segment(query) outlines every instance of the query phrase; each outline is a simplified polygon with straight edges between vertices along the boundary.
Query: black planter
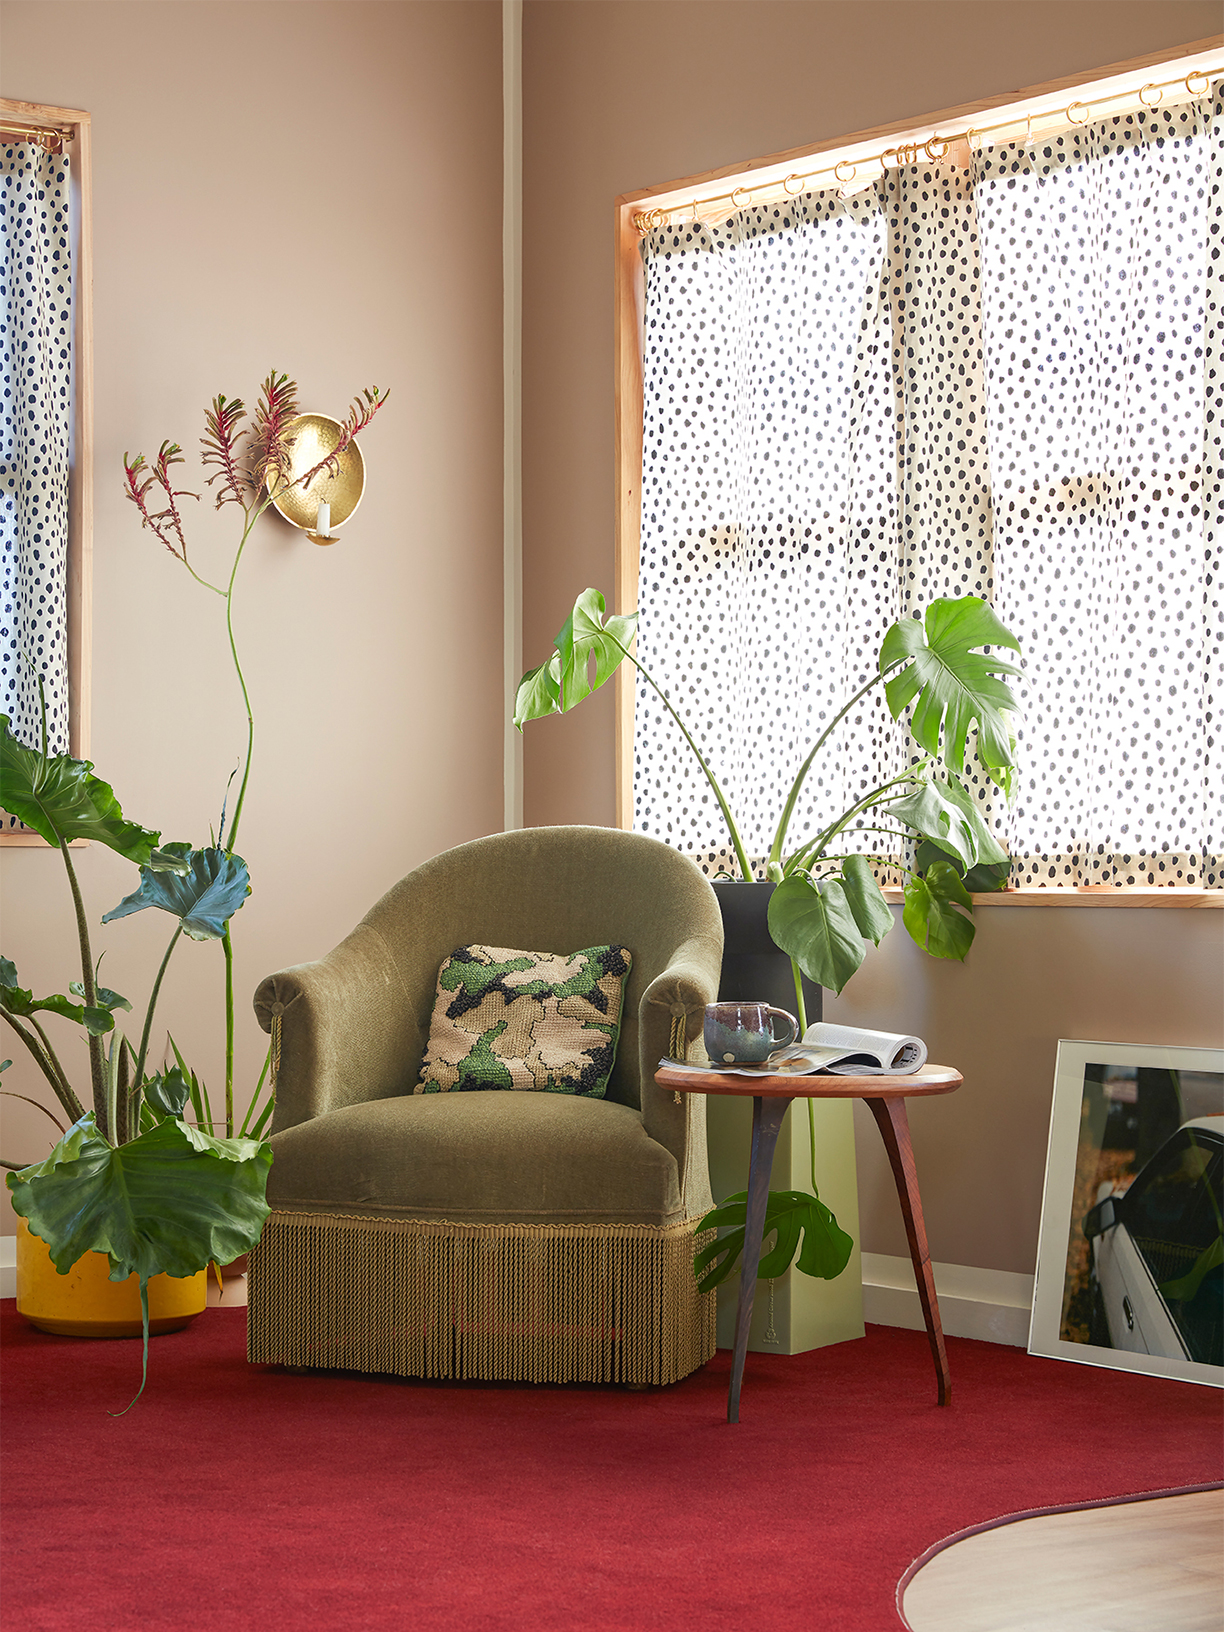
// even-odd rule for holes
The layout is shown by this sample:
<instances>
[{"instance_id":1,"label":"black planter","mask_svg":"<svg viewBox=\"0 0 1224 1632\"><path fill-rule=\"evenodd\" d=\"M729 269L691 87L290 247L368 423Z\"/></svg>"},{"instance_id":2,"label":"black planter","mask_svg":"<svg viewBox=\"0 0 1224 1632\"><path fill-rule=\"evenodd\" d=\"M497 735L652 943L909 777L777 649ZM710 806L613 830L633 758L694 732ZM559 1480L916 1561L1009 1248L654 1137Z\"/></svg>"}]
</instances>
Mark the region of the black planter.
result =
<instances>
[{"instance_id":1,"label":"black planter","mask_svg":"<svg viewBox=\"0 0 1224 1632\"><path fill-rule=\"evenodd\" d=\"M719 1000L763 1001L794 1015L796 1007L794 981L789 958L775 946L770 936L767 921L768 903L775 886L772 882L723 882L713 884L723 918L725 943L719 992ZM804 977L802 981L807 1024L812 1024L822 1019L822 987Z\"/></svg>"}]
</instances>

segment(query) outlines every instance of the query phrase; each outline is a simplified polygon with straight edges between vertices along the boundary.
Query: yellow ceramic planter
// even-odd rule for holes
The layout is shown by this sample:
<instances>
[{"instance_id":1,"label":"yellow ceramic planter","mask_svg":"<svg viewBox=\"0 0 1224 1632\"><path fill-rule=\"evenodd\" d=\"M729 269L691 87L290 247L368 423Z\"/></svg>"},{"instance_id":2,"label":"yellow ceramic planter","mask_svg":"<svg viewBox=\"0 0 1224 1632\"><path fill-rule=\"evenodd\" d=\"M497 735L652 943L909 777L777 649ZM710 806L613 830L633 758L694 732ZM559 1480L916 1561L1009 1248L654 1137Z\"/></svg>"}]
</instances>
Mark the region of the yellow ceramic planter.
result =
<instances>
[{"instance_id":1,"label":"yellow ceramic planter","mask_svg":"<svg viewBox=\"0 0 1224 1632\"><path fill-rule=\"evenodd\" d=\"M142 1329L139 1283L135 1274L123 1282L110 1282L108 1256L94 1252L84 1255L64 1277L56 1271L45 1243L30 1231L27 1221L19 1217L16 1247L17 1311L39 1329L59 1335L91 1337L140 1337ZM150 1334L160 1334L185 1327L205 1309L207 1298L206 1271L182 1279L159 1274L148 1281Z\"/></svg>"}]
</instances>

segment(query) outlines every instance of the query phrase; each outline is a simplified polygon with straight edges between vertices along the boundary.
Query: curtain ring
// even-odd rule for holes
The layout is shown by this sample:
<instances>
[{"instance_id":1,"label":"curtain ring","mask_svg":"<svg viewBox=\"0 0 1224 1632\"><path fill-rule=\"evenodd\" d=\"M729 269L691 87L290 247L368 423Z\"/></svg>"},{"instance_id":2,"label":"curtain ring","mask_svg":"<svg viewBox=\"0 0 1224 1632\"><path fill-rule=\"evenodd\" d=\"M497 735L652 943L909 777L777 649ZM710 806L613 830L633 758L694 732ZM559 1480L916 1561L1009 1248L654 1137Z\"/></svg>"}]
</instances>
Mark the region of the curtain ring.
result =
<instances>
[{"instance_id":1,"label":"curtain ring","mask_svg":"<svg viewBox=\"0 0 1224 1632\"><path fill-rule=\"evenodd\" d=\"M734 207L741 208L752 202L752 194L750 190L738 186L731 194L731 201ZM744 196L744 200L741 203L740 196L741 192Z\"/></svg>"},{"instance_id":2,"label":"curtain ring","mask_svg":"<svg viewBox=\"0 0 1224 1632\"><path fill-rule=\"evenodd\" d=\"M965 138L971 153L980 153L982 149L982 136L975 128L971 127L965 132Z\"/></svg>"},{"instance_id":3,"label":"curtain ring","mask_svg":"<svg viewBox=\"0 0 1224 1632\"><path fill-rule=\"evenodd\" d=\"M834 170L835 179L844 184L853 180L856 175L856 166L848 161L839 161ZM843 175L843 169L849 173Z\"/></svg>"},{"instance_id":4,"label":"curtain ring","mask_svg":"<svg viewBox=\"0 0 1224 1632\"><path fill-rule=\"evenodd\" d=\"M1197 97L1203 95L1208 90L1210 81L1207 75L1200 70L1193 70L1186 76L1185 83L1187 91L1193 96ZM1197 88L1191 84L1191 80L1201 80L1201 84Z\"/></svg>"},{"instance_id":5,"label":"curtain ring","mask_svg":"<svg viewBox=\"0 0 1224 1632\"><path fill-rule=\"evenodd\" d=\"M925 144L924 151L932 161L937 162L946 157L951 145L950 140L940 137L936 134ZM937 145L941 151L934 151Z\"/></svg>"},{"instance_id":6,"label":"curtain ring","mask_svg":"<svg viewBox=\"0 0 1224 1632\"><path fill-rule=\"evenodd\" d=\"M788 196L796 196L803 190L803 178L796 173L792 173L783 179L782 185L784 190ZM797 183L796 187L792 189L789 184L793 181Z\"/></svg>"},{"instance_id":7,"label":"curtain ring","mask_svg":"<svg viewBox=\"0 0 1224 1632\"><path fill-rule=\"evenodd\" d=\"M700 224L699 205L698 200L694 199L692 203L692 220L693 224Z\"/></svg>"},{"instance_id":8,"label":"curtain ring","mask_svg":"<svg viewBox=\"0 0 1224 1632\"><path fill-rule=\"evenodd\" d=\"M656 230L669 224L668 213L660 208L656 208L649 212L648 219L652 230Z\"/></svg>"},{"instance_id":9,"label":"curtain ring","mask_svg":"<svg viewBox=\"0 0 1224 1632\"><path fill-rule=\"evenodd\" d=\"M1152 82L1141 87L1138 93L1139 99L1145 106L1154 108L1161 102L1163 93L1161 88ZM1150 97L1145 93L1154 92L1154 96Z\"/></svg>"},{"instance_id":10,"label":"curtain ring","mask_svg":"<svg viewBox=\"0 0 1224 1632\"><path fill-rule=\"evenodd\" d=\"M1090 110L1086 104L1077 101L1069 105L1065 111L1065 116L1072 125L1081 126L1088 122L1090 115ZM1083 118L1074 117L1075 109L1083 109Z\"/></svg>"}]
</instances>

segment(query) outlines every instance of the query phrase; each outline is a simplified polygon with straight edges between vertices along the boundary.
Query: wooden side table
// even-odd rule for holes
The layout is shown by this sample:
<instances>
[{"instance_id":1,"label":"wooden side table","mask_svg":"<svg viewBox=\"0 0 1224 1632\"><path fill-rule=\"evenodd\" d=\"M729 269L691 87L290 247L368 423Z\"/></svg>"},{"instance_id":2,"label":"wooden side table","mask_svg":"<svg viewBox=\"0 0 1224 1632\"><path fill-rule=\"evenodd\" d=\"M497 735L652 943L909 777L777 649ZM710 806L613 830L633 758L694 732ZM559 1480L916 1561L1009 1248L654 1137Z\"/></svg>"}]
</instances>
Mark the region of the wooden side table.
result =
<instances>
[{"instance_id":1,"label":"wooden side table","mask_svg":"<svg viewBox=\"0 0 1224 1632\"><path fill-rule=\"evenodd\" d=\"M775 1144L785 1113L792 1101L801 1098L848 1098L864 1100L872 1111L884 1141L896 1183L937 1378L939 1405L950 1404L951 1383L927 1241L905 1101L909 1097L953 1092L964 1079L950 1068L929 1064L915 1074L859 1077L833 1075L761 1075L682 1070L662 1064L655 1080L664 1089L683 1092L753 1097L753 1119L746 1222L727 1420L737 1422Z\"/></svg>"}]
</instances>

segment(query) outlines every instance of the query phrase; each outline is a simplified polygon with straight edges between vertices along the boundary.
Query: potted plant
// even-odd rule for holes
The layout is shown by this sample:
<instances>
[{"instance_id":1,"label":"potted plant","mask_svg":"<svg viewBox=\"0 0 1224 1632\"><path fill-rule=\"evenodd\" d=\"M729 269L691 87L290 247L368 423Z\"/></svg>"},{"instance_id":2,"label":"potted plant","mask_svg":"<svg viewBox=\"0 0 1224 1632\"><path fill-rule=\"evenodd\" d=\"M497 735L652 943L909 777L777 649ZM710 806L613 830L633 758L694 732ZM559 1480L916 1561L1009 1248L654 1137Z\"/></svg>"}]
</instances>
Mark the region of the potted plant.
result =
<instances>
[{"instance_id":1,"label":"potted plant","mask_svg":"<svg viewBox=\"0 0 1224 1632\"><path fill-rule=\"evenodd\" d=\"M40 998L21 986L15 963L0 957L0 1016L22 1040L72 1124L63 1133L46 1160L23 1167L4 1161L14 1209L45 1246L57 1273L63 1276L88 1253L106 1253L112 1283L138 1278L143 1339L141 1392L147 1372L150 1279L158 1274L183 1279L249 1249L256 1242L268 1210L264 1196L272 1150L259 1140L217 1137L205 1126L200 1084L178 1068L147 1073L149 1040L160 987L172 952L183 934L196 941L219 939L251 888L244 860L217 846L197 849L181 842L160 846L160 834L126 820L111 787L94 776L90 762L47 752L44 720L42 749L31 749L13 737L7 717L0 715L0 798L4 807L61 852L75 915L82 976L66 992ZM146 906L161 907L179 920L149 996L138 1047L116 1028L115 1014L133 1005L98 982L88 917L68 846L77 838L104 844L140 868L140 887L105 916L103 922ZM51 1014L78 1027L87 1041L91 1090L80 1097L40 1017ZM183 1119L189 1102L195 1105L197 1125ZM38 1251L27 1238L21 1250Z\"/></svg>"},{"instance_id":2,"label":"potted plant","mask_svg":"<svg viewBox=\"0 0 1224 1632\"><path fill-rule=\"evenodd\" d=\"M5 1161L14 1207L47 1248L56 1273L63 1276L90 1252L106 1253L112 1282L138 1277L145 1370L149 1331L182 1320L150 1321L149 1281L158 1276L185 1278L241 1258L257 1241L268 1210L264 1197L272 1150L261 1138L273 1112L274 1092L270 1051L249 1108L235 1137L233 962L229 923L250 889L246 863L234 852L254 755L254 716L234 636L233 605L239 566L256 520L292 486L304 488L324 469L334 473L336 461L387 398L374 387L355 400L330 451L301 476L289 473L298 400L296 384L274 370L265 381L251 426L242 401L218 396L206 412L203 460L218 488L216 508L235 503L243 515L239 541L223 585L210 582L190 563L179 500L197 496L173 487L174 467L183 463L180 445L164 441L151 467L141 454L124 458L125 490L147 526L201 585L223 599L231 655L247 718L247 751L227 837L224 805L216 839L209 848L159 844L160 835L125 821L111 789L92 775L92 764L48 753L44 720L41 752L18 742L0 715L0 803L62 852L76 914L83 977L62 994L39 1000L20 986L15 964L0 958L0 1014L21 1037L73 1124L62 1137L46 1161L19 1168ZM138 1048L115 1030L114 1011L132 1008L126 999L97 985L86 914L68 845L80 838L101 842L140 865L140 886L103 917L105 923L151 906L168 911L178 920L149 997ZM154 1010L169 960L183 933L193 940L220 940L226 960L224 1137L218 1137L207 1090L170 1039L174 1067L147 1073ZM88 1037L93 1107L85 1111L38 1016L49 1012L83 1027Z\"/></svg>"},{"instance_id":3,"label":"potted plant","mask_svg":"<svg viewBox=\"0 0 1224 1632\"><path fill-rule=\"evenodd\" d=\"M877 946L894 923L870 856L846 843L852 831L881 832L917 846L913 866L888 858L905 872L903 923L914 941L932 956L963 960L975 936L970 889L1002 888L1010 861L985 824L964 777L970 732L976 731L976 757L989 779L1011 798L1014 744L1006 714L1016 703L1002 676L1019 672L996 654L1001 647L1019 652L1018 643L982 598L935 599L920 619L900 619L886 632L875 671L835 714L798 768L780 810L760 883L723 789L683 717L632 651L638 613L607 614L603 594L589 588L580 595L546 662L524 674L516 696L514 724L570 710L605 683L626 659L655 692L691 750L718 804L740 875L719 891L725 925L767 910L768 937L790 960L797 1016L804 1031L809 1020L803 977L839 993L864 960L868 940ZM904 719L919 753L905 770L875 787L818 831L794 843L789 830L799 796L813 763L840 723L876 686L882 686L893 721ZM799 1223L808 1223L810 1238L837 1225L815 1196L815 1138L812 1118L813 1197L787 1192L787 1221L760 1273L780 1274L798 1249ZM849 1255L850 1238L837 1231L844 1246L822 1255L817 1274L840 1273ZM782 1224L783 1194L771 1194L767 1229ZM714 1273L707 1259L706 1287L726 1275L736 1254L732 1252ZM737 914L735 904L750 892L756 897L747 914ZM708 1224L743 1223L718 1209Z\"/></svg>"}]
</instances>

